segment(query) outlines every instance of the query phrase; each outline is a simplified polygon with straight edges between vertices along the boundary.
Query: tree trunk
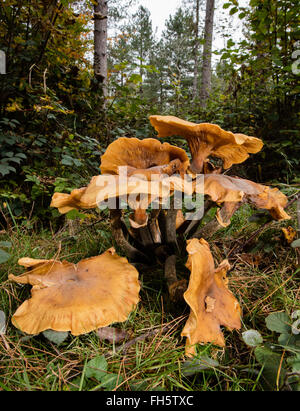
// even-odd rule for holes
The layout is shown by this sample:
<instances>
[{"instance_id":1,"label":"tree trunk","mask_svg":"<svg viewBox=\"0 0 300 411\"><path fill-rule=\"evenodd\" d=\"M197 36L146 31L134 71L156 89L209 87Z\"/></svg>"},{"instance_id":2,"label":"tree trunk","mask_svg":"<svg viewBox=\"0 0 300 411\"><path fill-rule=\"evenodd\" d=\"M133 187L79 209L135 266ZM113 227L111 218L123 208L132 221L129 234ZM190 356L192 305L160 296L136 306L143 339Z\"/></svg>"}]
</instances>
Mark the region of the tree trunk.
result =
<instances>
[{"instance_id":1,"label":"tree trunk","mask_svg":"<svg viewBox=\"0 0 300 411\"><path fill-rule=\"evenodd\" d=\"M205 28L204 39L203 58L202 75L200 97L200 106L204 109L206 106L208 97L209 97L211 86L211 62L212 48L213 28L214 12L215 0L206 0L206 9Z\"/></svg>"},{"instance_id":2,"label":"tree trunk","mask_svg":"<svg viewBox=\"0 0 300 411\"><path fill-rule=\"evenodd\" d=\"M193 99L194 101L197 97L198 93L198 76L199 56L199 18L200 0L196 0L195 22L194 39L194 68L193 89Z\"/></svg>"},{"instance_id":3,"label":"tree trunk","mask_svg":"<svg viewBox=\"0 0 300 411\"><path fill-rule=\"evenodd\" d=\"M108 0L97 0L97 4L95 4L94 9L94 73L95 77L102 86L103 96L107 96L107 30L108 8Z\"/></svg>"}]
</instances>

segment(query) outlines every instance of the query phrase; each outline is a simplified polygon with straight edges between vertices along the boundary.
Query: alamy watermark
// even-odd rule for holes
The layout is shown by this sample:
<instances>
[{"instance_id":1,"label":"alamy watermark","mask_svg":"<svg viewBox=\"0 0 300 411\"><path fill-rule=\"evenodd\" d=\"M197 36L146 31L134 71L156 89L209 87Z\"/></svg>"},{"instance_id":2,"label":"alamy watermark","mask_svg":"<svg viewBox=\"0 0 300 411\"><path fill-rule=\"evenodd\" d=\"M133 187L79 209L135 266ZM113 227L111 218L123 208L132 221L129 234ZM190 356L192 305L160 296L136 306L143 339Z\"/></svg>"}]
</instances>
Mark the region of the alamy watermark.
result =
<instances>
[{"instance_id":1,"label":"alamy watermark","mask_svg":"<svg viewBox=\"0 0 300 411\"><path fill-rule=\"evenodd\" d=\"M166 210L172 207L176 210L183 209L186 211L185 219L190 220L198 220L202 218L204 214L204 175L200 174L193 178L188 174L182 175L184 176L163 174L151 174L149 179L143 174L136 174L128 176L126 166L119 168L119 175L99 175L96 180L97 192L96 202L99 209L103 209L107 208L112 209L147 209L149 206L152 210L161 208Z\"/></svg>"}]
</instances>

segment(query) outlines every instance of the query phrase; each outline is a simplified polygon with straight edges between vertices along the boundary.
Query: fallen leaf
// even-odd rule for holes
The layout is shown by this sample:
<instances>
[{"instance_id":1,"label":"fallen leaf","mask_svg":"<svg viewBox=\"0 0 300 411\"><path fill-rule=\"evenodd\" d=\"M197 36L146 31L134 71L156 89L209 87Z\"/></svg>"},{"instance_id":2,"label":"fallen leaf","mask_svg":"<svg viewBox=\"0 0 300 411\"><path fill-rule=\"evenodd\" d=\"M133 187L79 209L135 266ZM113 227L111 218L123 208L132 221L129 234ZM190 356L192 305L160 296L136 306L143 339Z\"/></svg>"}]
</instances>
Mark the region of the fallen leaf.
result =
<instances>
[{"instance_id":1,"label":"fallen leaf","mask_svg":"<svg viewBox=\"0 0 300 411\"><path fill-rule=\"evenodd\" d=\"M240 259L244 262L254 267L258 267L262 259L262 255L260 254L243 253L240 255Z\"/></svg>"},{"instance_id":2,"label":"fallen leaf","mask_svg":"<svg viewBox=\"0 0 300 411\"><path fill-rule=\"evenodd\" d=\"M97 329L96 332L100 340L107 340L111 343L118 343L128 339L129 335L129 333L124 330L112 327L103 327Z\"/></svg>"},{"instance_id":3,"label":"fallen leaf","mask_svg":"<svg viewBox=\"0 0 300 411\"><path fill-rule=\"evenodd\" d=\"M297 232L293 227L289 226L286 228L281 228L281 229L288 244L291 244L295 238L297 233Z\"/></svg>"}]
</instances>

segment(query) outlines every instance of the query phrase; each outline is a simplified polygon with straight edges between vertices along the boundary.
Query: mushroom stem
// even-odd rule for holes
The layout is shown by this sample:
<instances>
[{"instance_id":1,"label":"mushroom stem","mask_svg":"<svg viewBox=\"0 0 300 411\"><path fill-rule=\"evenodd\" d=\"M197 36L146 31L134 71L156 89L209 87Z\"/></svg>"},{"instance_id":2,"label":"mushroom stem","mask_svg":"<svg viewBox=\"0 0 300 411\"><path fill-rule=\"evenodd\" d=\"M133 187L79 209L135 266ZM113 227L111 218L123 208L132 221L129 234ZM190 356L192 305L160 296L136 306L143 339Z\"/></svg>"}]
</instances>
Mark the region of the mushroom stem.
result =
<instances>
[{"instance_id":1,"label":"mushroom stem","mask_svg":"<svg viewBox=\"0 0 300 411\"><path fill-rule=\"evenodd\" d=\"M215 218L212 220L203 227L202 227L198 230L191 236L194 238L199 238L197 239L203 238L205 239L210 237L218 231L219 229L224 228L224 225L220 224L220 222ZM230 208L230 213L228 209L225 202L222 208L220 210L219 215L223 221L226 221L229 225L230 219L234 213L239 209L242 204L242 202L236 202L234 207Z\"/></svg>"},{"instance_id":2,"label":"mushroom stem","mask_svg":"<svg viewBox=\"0 0 300 411\"><path fill-rule=\"evenodd\" d=\"M140 236L143 246L148 247L152 247L154 246L152 237L148 227L146 226L147 227L142 227L137 229L140 235Z\"/></svg>"},{"instance_id":3,"label":"mushroom stem","mask_svg":"<svg viewBox=\"0 0 300 411\"><path fill-rule=\"evenodd\" d=\"M176 272L176 255L171 255L166 259L165 264L164 271L170 297L172 301L179 301L183 299L183 293L186 291L187 287L187 281L185 280L178 280Z\"/></svg>"},{"instance_id":4,"label":"mushroom stem","mask_svg":"<svg viewBox=\"0 0 300 411\"><path fill-rule=\"evenodd\" d=\"M174 196L170 200L170 207L168 210L164 210L159 214L158 219L159 225L163 240L172 250L174 252L180 252L179 247L177 242L176 231L176 219L177 211L174 206Z\"/></svg>"},{"instance_id":5,"label":"mushroom stem","mask_svg":"<svg viewBox=\"0 0 300 411\"><path fill-rule=\"evenodd\" d=\"M122 214L121 210L117 209L113 210L110 210L111 229L114 238L117 244L125 253L127 257L135 261L140 261L146 263L150 263L149 258L145 254L138 250L130 244L129 244L124 235L122 228L122 219L121 221Z\"/></svg>"},{"instance_id":6,"label":"mushroom stem","mask_svg":"<svg viewBox=\"0 0 300 411\"><path fill-rule=\"evenodd\" d=\"M204 204L204 209L203 216L198 220L191 220L183 233L186 238L189 238L193 236L193 234L197 229L200 222L205 215L210 209L214 204L215 203L209 200L206 200Z\"/></svg>"},{"instance_id":7,"label":"mushroom stem","mask_svg":"<svg viewBox=\"0 0 300 411\"><path fill-rule=\"evenodd\" d=\"M223 228L216 219L213 219L204 226L199 229L193 234L192 238L198 238L198 239L202 238L206 239L210 237L217 231L222 228Z\"/></svg>"},{"instance_id":8,"label":"mushroom stem","mask_svg":"<svg viewBox=\"0 0 300 411\"><path fill-rule=\"evenodd\" d=\"M151 211L149 219L148 226L154 244L161 244L161 234L159 228L157 219L160 213L161 209L155 209Z\"/></svg>"}]
</instances>

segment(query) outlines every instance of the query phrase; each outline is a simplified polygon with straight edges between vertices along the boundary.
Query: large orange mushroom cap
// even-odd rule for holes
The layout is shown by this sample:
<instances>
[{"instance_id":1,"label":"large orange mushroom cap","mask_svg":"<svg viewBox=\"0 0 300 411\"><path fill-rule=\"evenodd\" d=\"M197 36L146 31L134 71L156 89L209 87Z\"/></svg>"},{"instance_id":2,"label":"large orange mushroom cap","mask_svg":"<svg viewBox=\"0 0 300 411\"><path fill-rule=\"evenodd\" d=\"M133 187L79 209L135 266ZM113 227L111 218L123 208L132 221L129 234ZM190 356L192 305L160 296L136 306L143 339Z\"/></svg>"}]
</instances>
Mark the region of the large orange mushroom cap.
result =
<instances>
[{"instance_id":1,"label":"large orange mushroom cap","mask_svg":"<svg viewBox=\"0 0 300 411\"><path fill-rule=\"evenodd\" d=\"M188 260L186 265L191 272L188 289L184 294L184 299L190 307L190 314L181 335L187 337L186 354L190 356L195 354L195 344L200 343L212 343L221 346L225 345L224 337L220 327L222 325L230 329L240 329L241 325L241 310L238 302L232 293L228 289L228 282L226 274L230 266L226 259L215 269L214 261L207 242L203 239L199 240L195 238L187 241Z\"/></svg>"},{"instance_id":2,"label":"large orange mushroom cap","mask_svg":"<svg viewBox=\"0 0 300 411\"><path fill-rule=\"evenodd\" d=\"M9 275L9 279L22 284L29 284L33 286L31 291L32 297L24 302L17 310L11 320L16 327L29 334L36 334L48 329L59 331L70 331L74 335L80 335L115 322L124 322L138 303L140 286L138 279L138 272L126 259L117 255L113 247L101 254L102 255L82 260L77 265L66 261L44 260L30 261L26 259L18 262L31 269L20 276Z\"/></svg>"},{"instance_id":3,"label":"large orange mushroom cap","mask_svg":"<svg viewBox=\"0 0 300 411\"><path fill-rule=\"evenodd\" d=\"M158 133L158 137L165 137L177 135L184 137L187 141L192 155L192 161L190 168L193 173L203 173L204 163L207 162L210 155L217 157L223 160L223 165L224 169L228 169L234 164L242 163L249 157L249 153L257 153L262 149L263 143L260 139L242 134L237 134L221 129L218 125L207 123L197 124L183 120L173 116L166 116L154 115L149 118L151 123Z\"/></svg>"},{"instance_id":4,"label":"large orange mushroom cap","mask_svg":"<svg viewBox=\"0 0 300 411\"><path fill-rule=\"evenodd\" d=\"M127 166L130 173L147 174L146 169L152 169L150 174L163 173L170 175L177 171L184 174L189 164L189 160L187 155L183 149L171 145L167 143L162 143L155 139L149 138L142 140L135 138L120 137L109 145L101 159L100 169L102 174L119 174L119 167ZM172 163L169 167L165 167Z\"/></svg>"}]
</instances>

